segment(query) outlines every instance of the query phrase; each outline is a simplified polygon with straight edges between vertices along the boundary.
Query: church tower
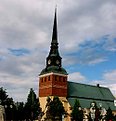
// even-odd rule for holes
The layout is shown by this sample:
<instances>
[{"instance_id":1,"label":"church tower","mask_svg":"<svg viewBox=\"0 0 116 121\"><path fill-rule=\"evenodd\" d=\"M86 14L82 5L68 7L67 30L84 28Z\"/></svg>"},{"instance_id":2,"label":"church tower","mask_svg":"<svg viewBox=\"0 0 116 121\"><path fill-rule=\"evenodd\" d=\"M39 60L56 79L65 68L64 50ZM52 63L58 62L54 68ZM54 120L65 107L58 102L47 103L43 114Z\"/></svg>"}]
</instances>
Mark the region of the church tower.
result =
<instances>
[{"instance_id":1,"label":"church tower","mask_svg":"<svg viewBox=\"0 0 116 121\"><path fill-rule=\"evenodd\" d=\"M40 105L45 102L45 99L49 96L68 97L67 96L67 75L68 75L66 71L62 66L62 59L59 53L58 43L57 24L57 20L56 9L55 11L54 22L53 29L51 45L49 53L47 58L46 59L46 65L45 69L42 70L39 76L39 95ZM45 107L45 104L44 105ZM43 106L42 107L43 109Z\"/></svg>"}]
</instances>

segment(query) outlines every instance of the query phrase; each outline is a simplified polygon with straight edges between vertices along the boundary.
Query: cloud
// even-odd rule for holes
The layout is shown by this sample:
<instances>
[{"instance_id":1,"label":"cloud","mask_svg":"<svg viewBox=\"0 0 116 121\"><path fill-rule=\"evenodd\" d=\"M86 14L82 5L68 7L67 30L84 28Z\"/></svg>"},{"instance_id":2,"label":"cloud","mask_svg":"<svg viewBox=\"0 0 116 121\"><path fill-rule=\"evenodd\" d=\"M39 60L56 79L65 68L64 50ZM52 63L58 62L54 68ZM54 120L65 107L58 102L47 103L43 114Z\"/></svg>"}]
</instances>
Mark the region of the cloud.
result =
<instances>
[{"instance_id":1,"label":"cloud","mask_svg":"<svg viewBox=\"0 0 116 121\"><path fill-rule=\"evenodd\" d=\"M17 56L23 56L30 53L30 51L24 48L16 49L9 48L8 50L14 55Z\"/></svg>"},{"instance_id":2,"label":"cloud","mask_svg":"<svg viewBox=\"0 0 116 121\"><path fill-rule=\"evenodd\" d=\"M102 79L100 80L96 80L92 81L92 84L100 84L101 86L109 88L112 92L115 97L116 97L116 70L109 70L111 71L107 71L102 74Z\"/></svg>"},{"instance_id":3,"label":"cloud","mask_svg":"<svg viewBox=\"0 0 116 121\"><path fill-rule=\"evenodd\" d=\"M93 65L108 61L109 60L108 55L110 50L106 49L108 48L106 47L105 46L107 42L107 40L104 40L103 37L99 39L101 40L99 41L90 40L86 40L86 41L81 43L79 46L78 50L73 52L68 51L70 52L64 56L66 56L66 59L63 61L67 61L65 63L67 62L67 66L69 64L78 64L89 65Z\"/></svg>"},{"instance_id":4,"label":"cloud","mask_svg":"<svg viewBox=\"0 0 116 121\"><path fill-rule=\"evenodd\" d=\"M32 75L32 74L30 75L26 75L26 77L21 76L20 75L20 79L19 76L14 76L10 74L2 73L0 75L0 81L1 85L5 88L8 93L9 97L14 97L12 98L16 101L26 101L29 89L32 88L34 89L38 97L38 91L37 93L38 87L38 76ZM28 76L28 79L27 77Z\"/></svg>"},{"instance_id":5,"label":"cloud","mask_svg":"<svg viewBox=\"0 0 116 121\"><path fill-rule=\"evenodd\" d=\"M34 88L38 96L38 81L39 77L38 76L44 66L44 61L45 57L43 52L42 55L39 53L38 54L38 49L34 49L36 50L31 51L31 53L27 55L21 56L16 56L11 53L10 54L7 50L5 55L5 50L3 54L5 58L0 61L1 66L0 69L0 85L7 89L8 94L12 97L13 97L15 101L22 101L26 101L27 95L27 90L29 90L29 88ZM24 95L22 96L20 98L20 95ZM25 91L24 92L24 93L21 92ZM16 90L18 91L15 91ZM23 100L22 99L23 97Z\"/></svg>"},{"instance_id":6,"label":"cloud","mask_svg":"<svg viewBox=\"0 0 116 121\"><path fill-rule=\"evenodd\" d=\"M114 36L115 26L113 26L115 21L115 15L114 11L112 14L112 10L113 12L115 8L115 5L113 1L101 1L89 0L89 2L82 3L81 1L78 1L76 5L70 7L67 11L68 14L65 14L63 18L66 24L62 23L64 24L63 29L60 30L62 31L60 32L65 33L66 36L63 36L65 41L70 39L70 43L71 41L74 43L79 44L84 41L85 38L90 38L94 40L96 40L102 36L108 34L112 34L110 35ZM73 45L72 48L69 50L73 50ZM71 34L66 34L66 33L70 33ZM77 7L74 7L75 6ZM73 36L70 36L71 35Z\"/></svg>"},{"instance_id":7,"label":"cloud","mask_svg":"<svg viewBox=\"0 0 116 121\"><path fill-rule=\"evenodd\" d=\"M106 43L104 45L104 49L108 50L106 51L116 52L116 44L115 46L116 42L116 38L111 39L113 40L108 39Z\"/></svg>"},{"instance_id":8,"label":"cloud","mask_svg":"<svg viewBox=\"0 0 116 121\"><path fill-rule=\"evenodd\" d=\"M55 7L56 3L58 7L58 34L59 48L61 55L63 59L63 65L66 67L72 67L74 71L72 73L70 70L69 80L83 82L88 78L77 72L77 70L74 65L78 64L86 66L87 65L97 65L101 63L108 62L110 57L109 54L114 53L116 49L115 45L116 43L115 39L116 21L116 1L112 0L87 0L83 2L80 0L67 0L63 1L55 0L57 1L52 0L48 1L44 0L22 0L18 1L14 0L0 0L0 53L0 85L4 86L12 96L16 100L25 100L27 94L27 90L32 86L38 92L38 75L45 66L45 59L48 53L50 45L52 32L53 20Z\"/></svg>"},{"instance_id":9,"label":"cloud","mask_svg":"<svg viewBox=\"0 0 116 121\"><path fill-rule=\"evenodd\" d=\"M100 84L100 86L109 88L115 97L116 97L116 87L115 89L116 85L116 81L115 83L116 79L115 81L116 77L116 70L114 70L107 72L103 73L102 78L102 80L91 80L91 81L86 78L88 77L86 77L79 72L70 73L69 76L69 81L71 81L81 83L85 83L95 85Z\"/></svg>"},{"instance_id":10,"label":"cloud","mask_svg":"<svg viewBox=\"0 0 116 121\"><path fill-rule=\"evenodd\" d=\"M77 82L81 82L86 81L86 77L84 77L81 73L77 72L73 72L75 73L70 73L69 76L69 81Z\"/></svg>"},{"instance_id":11,"label":"cloud","mask_svg":"<svg viewBox=\"0 0 116 121\"><path fill-rule=\"evenodd\" d=\"M105 72L103 75L103 79L107 81L108 82L112 83L116 83L116 70L110 70L112 71Z\"/></svg>"}]
</instances>

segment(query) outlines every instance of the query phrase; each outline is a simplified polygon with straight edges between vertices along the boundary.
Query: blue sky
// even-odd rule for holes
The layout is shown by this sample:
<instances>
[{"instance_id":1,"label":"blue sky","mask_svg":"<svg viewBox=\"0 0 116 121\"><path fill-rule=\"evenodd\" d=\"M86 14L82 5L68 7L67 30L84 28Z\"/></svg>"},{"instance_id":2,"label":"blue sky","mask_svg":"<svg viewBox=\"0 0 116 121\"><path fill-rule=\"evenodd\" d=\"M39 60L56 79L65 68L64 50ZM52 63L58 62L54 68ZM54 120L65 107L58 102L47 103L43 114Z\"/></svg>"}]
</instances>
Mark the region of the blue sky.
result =
<instances>
[{"instance_id":1,"label":"blue sky","mask_svg":"<svg viewBox=\"0 0 116 121\"><path fill-rule=\"evenodd\" d=\"M30 54L30 51L29 50L24 48L16 49L8 48L10 49L8 49L10 53L16 56L25 56L26 54Z\"/></svg>"},{"instance_id":2,"label":"blue sky","mask_svg":"<svg viewBox=\"0 0 116 121\"><path fill-rule=\"evenodd\" d=\"M58 26L58 38L60 55L62 56L63 66L69 74L69 81L77 82L87 84L97 85L98 83L102 86L108 87L116 97L116 33L116 0L87 0L83 2L82 0L64 0L55 0L57 1L52 0L48 1L44 0L22 0L18 1L14 0L0 0L0 58L0 86L4 87L8 91L9 96L13 97L15 101L26 101L27 95L30 88L34 88L34 89L38 95L38 76L41 71L45 66L45 60L49 52L52 35L53 22L56 3L57 4Z\"/></svg>"}]
</instances>

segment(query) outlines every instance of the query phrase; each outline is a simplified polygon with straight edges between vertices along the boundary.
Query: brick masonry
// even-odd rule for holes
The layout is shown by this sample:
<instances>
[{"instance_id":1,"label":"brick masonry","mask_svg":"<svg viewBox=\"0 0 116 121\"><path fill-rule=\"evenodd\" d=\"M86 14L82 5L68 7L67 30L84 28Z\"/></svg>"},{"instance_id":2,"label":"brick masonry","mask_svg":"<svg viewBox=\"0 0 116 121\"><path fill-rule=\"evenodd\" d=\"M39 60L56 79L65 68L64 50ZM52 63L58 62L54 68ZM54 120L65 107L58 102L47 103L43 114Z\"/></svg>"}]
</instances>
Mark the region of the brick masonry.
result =
<instances>
[{"instance_id":1,"label":"brick masonry","mask_svg":"<svg viewBox=\"0 0 116 121\"><path fill-rule=\"evenodd\" d=\"M66 97L67 95L67 76L66 75L62 76L64 75L61 76L61 75L52 74L50 75L43 76L39 78L39 97L53 96Z\"/></svg>"}]
</instances>

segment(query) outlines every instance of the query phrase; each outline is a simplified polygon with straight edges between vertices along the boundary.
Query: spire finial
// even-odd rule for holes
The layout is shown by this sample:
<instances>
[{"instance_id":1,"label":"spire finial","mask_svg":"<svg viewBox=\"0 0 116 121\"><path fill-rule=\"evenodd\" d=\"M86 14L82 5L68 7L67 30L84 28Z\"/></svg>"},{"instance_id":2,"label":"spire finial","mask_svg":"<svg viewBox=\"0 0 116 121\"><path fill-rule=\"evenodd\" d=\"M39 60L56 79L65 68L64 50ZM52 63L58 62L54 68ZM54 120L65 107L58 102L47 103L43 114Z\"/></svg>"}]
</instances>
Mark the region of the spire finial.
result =
<instances>
[{"instance_id":1,"label":"spire finial","mask_svg":"<svg viewBox=\"0 0 116 121\"><path fill-rule=\"evenodd\" d=\"M56 3L55 10L56 12L57 9L57 5Z\"/></svg>"},{"instance_id":2,"label":"spire finial","mask_svg":"<svg viewBox=\"0 0 116 121\"><path fill-rule=\"evenodd\" d=\"M57 10L57 6L56 4L55 10L54 23L53 28L52 39L52 43L58 43L57 40L57 14L56 16L57 12L56 14Z\"/></svg>"}]
</instances>

